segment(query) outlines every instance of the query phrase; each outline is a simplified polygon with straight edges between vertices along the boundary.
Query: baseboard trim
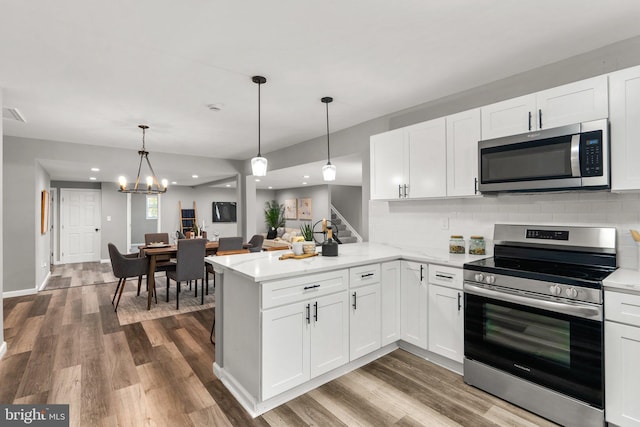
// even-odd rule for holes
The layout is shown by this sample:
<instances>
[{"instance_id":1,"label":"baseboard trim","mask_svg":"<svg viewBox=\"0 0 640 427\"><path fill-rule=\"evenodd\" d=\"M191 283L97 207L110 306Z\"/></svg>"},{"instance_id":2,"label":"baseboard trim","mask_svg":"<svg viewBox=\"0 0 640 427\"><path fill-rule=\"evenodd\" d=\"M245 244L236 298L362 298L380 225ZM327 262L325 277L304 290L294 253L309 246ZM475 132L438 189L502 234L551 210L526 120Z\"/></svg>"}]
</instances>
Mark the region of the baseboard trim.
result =
<instances>
[{"instance_id":1,"label":"baseboard trim","mask_svg":"<svg viewBox=\"0 0 640 427\"><path fill-rule=\"evenodd\" d=\"M110 259L100 259L100 263L110 263Z\"/></svg>"},{"instance_id":2,"label":"baseboard trim","mask_svg":"<svg viewBox=\"0 0 640 427\"><path fill-rule=\"evenodd\" d=\"M38 291L41 291L45 289L47 284L48 284L48 281L51 276L51 272L49 271L46 276L39 288Z\"/></svg>"},{"instance_id":3,"label":"baseboard trim","mask_svg":"<svg viewBox=\"0 0 640 427\"><path fill-rule=\"evenodd\" d=\"M2 345L0 345L0 358L1 360L7 351L7 346L6 341L3 341Z\"/></svg>"},{"instance_id":4,"label":"baseboard trim","mask_svg":"<svg viewBox=\"0 0 640 427\"><path fill-rule=\"evenodd\" d=\"M4 299L5 298L9 298L23 296L37 294L38 290L37 288L31 288L33 289L28 289L12 291L4 291L2 295Z\"/></svg>"}]
</instances>

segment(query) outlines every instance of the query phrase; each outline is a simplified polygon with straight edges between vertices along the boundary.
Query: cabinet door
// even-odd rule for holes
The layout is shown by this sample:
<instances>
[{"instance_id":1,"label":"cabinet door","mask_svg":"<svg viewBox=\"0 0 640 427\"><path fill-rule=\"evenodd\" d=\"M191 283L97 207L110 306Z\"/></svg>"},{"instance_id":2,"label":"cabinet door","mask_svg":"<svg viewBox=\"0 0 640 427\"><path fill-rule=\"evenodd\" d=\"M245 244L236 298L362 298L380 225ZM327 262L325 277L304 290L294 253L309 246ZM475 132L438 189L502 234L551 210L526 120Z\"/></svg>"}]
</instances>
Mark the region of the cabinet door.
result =
<instances>
[{"instance_id":1,"label":"cabinet door","mask_svg":"<svg viewBox=\"0 0 640 427\"><path fill-rule=\"evenodd\" d=\"M409 176L409 185L407 194L408 198L441 197L446 196L446 134L445 117L405 127L406 133L405 137L408 148Z\"/></svg>"},{"instance_id":2,"label":"cabinet door","mask_svg":"<svg viewBox=\"0 0 640 427\"><path fill-rule=\"evenodd\" d=\"M348 306L349 300L347 291L319 298L311 301L310 360L311 378L317 376L349 362L349 310Z\"/></svg>"},{"instance_id":3,"label":"cabinet door","mask_svg":"<svg viewBox=\"0 0 640 427\"><path fill-rule=\"evenodd\" d=\"M430 283L429 286L428 328L429 344L429 350L453 360L462 363L464 350L463 339L463 323L464 319L463 306L463 296L462 291L450 288L434 285Z\"/></svg>"},{"instance_id":4,"label":"cabinet door","mask_svg":"<svg viewBox=\"0 0 640 427\"><path fill-rule=\"evenodd\" d=\"M309 356L310 352L309 331L309 324L307 320L308 302L303 302L263 311L262 316L262 400L267 399L307 381L310 377L310 371Z\"/></svg>"},{"instance_id":5,"label":"cabinet door","mask_svg":"<svg viewBox=\"0 0 640 427\"><path fill-rule=\"evenodd\" d=\"M535 113L537 129L545 129L604 118L608 118L608 95L607 76L599 76L594 78L584 80L549 89L536 94L537 109Z\"/></svg>"},{"instance_id":6,"label":"cabinet door","mask_svg":"<svg viewBox=\"0 0 640 427\"><path fill-rule=\"evenodd\" d=\"M481 126L482 139L488 139L528 132L535 129L536 123L535 117L533 117L536 105L535 95L531 94L488 105L481 108L482 123Z\"/></svg>"},{"instance_id":7,"label":"cabinet door","mask_svg":"<svg viewBox=\"0 0 640 427\"><path fill-rule=\"evenodd\" d=\"M371 136L370 141L371 175L371 199L397 199L402 197L402 186L408 183L408 178L404 172L406 168L404 164L405 158L403 129L395 130L376 135Z\"/></svg>"},{"instance_id":8,"label":"cabinet door","mask_svg":"<svg viewBox=\"0 0 640 427\"><path fill-rule=\"evenodd\" d=\"M610 90L610 112L611 170L612 190L633 190L640 189L640 169L637 164L640 157L640 142L638 138L640 131L640 67L634 67L610 74L609 78Z\"/></svg>"},{"instance_id":9,"label":"cabinet door","mask_svg":"<svg viewBox=\"0 0 640 427\"><path fill-rule=\"evenodd\" d=\"M640 382L640 370L637 363L640 359L640 328L611 322L605 320L605 353L606 421L621 426L640 426Z\"/></svg>"},{"instance_id":10,"label":"cabinet door","mask_svg":"<svg viewBox=\"0 0 640 427\"><path fill-rule=\"evenodd\" d=\"M481 138L480 115L480 109L474 109L446 117L447 129L446 133L447 163L447 196L472 196L477 194L478 162L478 142Z\"/></svg>"},{"instance_id":11,"label":"cabinet door","mask_svg":"<svg viewBox=\"0 0 640 427\"><path fill-rule=\"evenodd\" d=\"M371 352L380 348L380 344L381 340L380 331L381 322L380 317L380 284L378 283L350 290L350 341L350 360L354 360Z\"/></svg>"},{"instance_id":12,"label":"cabinet door","mask_svg":"<svg viewBox=\"0 0 640 427\"><path fill-rule=\"evenodd\" d=\"M427 288L425 279L427 272L426 265L413 262L401 261L402 265L401 276L401 336L403 340L426 350L427 348Z\"/></svg>"},{"instance_id":13,"label":"cabinet door","mask_svg":"<svg viewBox=\"0 0 640 427\"><path fill-rule=\"evenodd\" d=\"M401 278L400 261L392 261L381 264L381 280L380 284L381 294L381 347L400 340L401 331L401 322L400 318L401 308L401 299L400 284Z\"/></svg>"}]
</instances>

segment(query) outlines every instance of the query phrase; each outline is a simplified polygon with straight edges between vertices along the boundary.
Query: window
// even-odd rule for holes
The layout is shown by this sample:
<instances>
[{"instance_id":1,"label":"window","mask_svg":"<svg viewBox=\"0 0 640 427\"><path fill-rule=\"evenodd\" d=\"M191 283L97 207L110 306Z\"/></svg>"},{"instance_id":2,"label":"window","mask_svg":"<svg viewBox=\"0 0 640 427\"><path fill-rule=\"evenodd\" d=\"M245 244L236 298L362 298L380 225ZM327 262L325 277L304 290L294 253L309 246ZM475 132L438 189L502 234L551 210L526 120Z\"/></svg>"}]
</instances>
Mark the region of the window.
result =
<instances>
[{"instance_id":1,"label":"window","mask_svg":"<svg viewBox=\"0 0 640 427\"><path fill-rule=\"evenodd\" d=\"M151 219L158 219L158 195L146 195L146 219L150 220Z\"/></svg>"}]
</instances>

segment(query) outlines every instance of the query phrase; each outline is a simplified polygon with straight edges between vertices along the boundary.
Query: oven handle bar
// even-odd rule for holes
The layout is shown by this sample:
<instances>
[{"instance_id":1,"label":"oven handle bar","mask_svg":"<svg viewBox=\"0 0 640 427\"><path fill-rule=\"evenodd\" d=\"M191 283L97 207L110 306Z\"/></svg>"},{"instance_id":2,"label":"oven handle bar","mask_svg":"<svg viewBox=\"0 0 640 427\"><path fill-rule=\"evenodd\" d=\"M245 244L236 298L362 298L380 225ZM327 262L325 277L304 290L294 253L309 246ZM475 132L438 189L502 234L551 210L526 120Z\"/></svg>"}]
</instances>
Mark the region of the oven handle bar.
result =
<instances>
[{"instance_id":1,"label":"oven handle bar","mask_svg":"<svg viewBox=\"0 0 640 427\"><path fill-rule=\"evenodd\" d=\"M465 282L463 290L467 293L522 305L573 316L588 319L599 321L603 321L603 311L602 306L595 306L579 304L574 304L540 299L532 297L497 291Z\"/></svg>"}]
</instances>

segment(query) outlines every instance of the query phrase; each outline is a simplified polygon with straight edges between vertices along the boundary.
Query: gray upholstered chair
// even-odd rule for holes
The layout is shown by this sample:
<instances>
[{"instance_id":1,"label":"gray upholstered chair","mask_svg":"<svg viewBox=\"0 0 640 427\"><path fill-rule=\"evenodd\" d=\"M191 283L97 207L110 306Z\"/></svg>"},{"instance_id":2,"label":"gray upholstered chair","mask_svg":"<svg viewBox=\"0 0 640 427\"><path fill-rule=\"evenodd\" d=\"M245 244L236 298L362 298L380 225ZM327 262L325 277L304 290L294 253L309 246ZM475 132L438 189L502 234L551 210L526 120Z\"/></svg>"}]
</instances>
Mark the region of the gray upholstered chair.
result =
<instances>
[{"instance_id":1,"label":"gray upholstered chair","mask_svg":"<svg viewBox=\"0 0 640 427\"><path fill-rule=\"evenodd\" d=\"M195 285L197 289L197 281L201 279L202 285L202 302L204 302L204 258L206 254L206 239L180 239L177 245L176 266L175 270L171 270L167 272L168 279L171 279L177 282L176 304L176 308L179 309L180 282L195 280ZM169 280L167 283L167 300L169 292Z\"/></svg>"},{"instance_id":2,"label":"gray upholstered chair","mask_svg":"<svg viewBox=\"0 0 640 427\"><path fill-rule=\"evenodd\" d=\"M264 240L264 236L262 235L257 234L253 236L252 237L248 243L252 246L249 248L250 252L260 252L262 251L262 247Z\"/></svg>"},{"instance_id":3,"label":"gray upholstered chair","mask_svg":"<svg viewBox=\"0 0 640 427\"><path fill-rule=\"evenodd\" d=\"M219 244L217 252L234 251L238 251L243 249L243 241L242 237L222 237L218 239ZM209 274L211 273L213 277L213 286L215 289L215 275L214 270L212 265L206 262L206 268L205 281L207 286L206 290L208 295L208 288Z\"/></svg>"},{"instance_id":4,"label":"gray upholstered chair","mask_svg":"<svg viewBox=\"0 0 640 427\"><path fill-rule=\"evenodd\" d=\"M141 257L137 254L122 255L113 243L109 243L108 248L114 276L119 279L112 301L112 305L115 300L116 294L118 294L118 298L115 304L115 312L117 310L119 303L127 278L138 277L138 294L139 296L141 286L142 276L148 273L148 263L149 261L147 257ZM156 294L155 293L155 289L151 290ZM157 302L157 295L156 297L156 304Z\"/></svg>"},{"instance_id":5,"label":"gray upholstered chair","mask_svg":"<svg viewBox=\"0 0 640 427\"><path fill-rule=\"evenodd\" d=\"M156 263L155 272L167 272L175 269L175 263L171 261L171 257L168 255L161 256L156 256ZM168 244L169 242L169 233L145 233L145 245L149 245L152 243L160 243L160 242ZM167 278L167 285L168 283L168 276Z\"/></svg>"}]
</instances>

